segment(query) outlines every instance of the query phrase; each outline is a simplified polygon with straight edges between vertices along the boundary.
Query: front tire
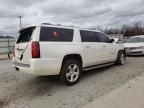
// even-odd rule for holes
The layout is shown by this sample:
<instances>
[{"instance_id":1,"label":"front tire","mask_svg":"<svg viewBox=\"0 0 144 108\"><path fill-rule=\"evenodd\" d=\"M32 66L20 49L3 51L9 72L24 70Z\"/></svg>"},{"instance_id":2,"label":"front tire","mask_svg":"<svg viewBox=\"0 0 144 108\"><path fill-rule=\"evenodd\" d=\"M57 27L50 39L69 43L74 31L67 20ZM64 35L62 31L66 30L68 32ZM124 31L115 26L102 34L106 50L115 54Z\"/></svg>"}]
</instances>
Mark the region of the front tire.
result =
<instances>
[{"instance_id":1,"label":"front tire","mask_svg":"<svg viewBox=\"0 0 144 108\"><path fill-rule=\"evenodd\" d=\"M68 86L76 84L79 80L80 79L82 68L81 70L82 67L80 63L76 60L72 59L67 59L69 60L65 60L62 67L60 77L61 79L65 85L70 85Z\"/></svg>"},{"instance_id":2,"label":"front tire","mask_svg":"<svg viewBox=\"0 0 144 108\"><path fill-rule=\"evenodd\" d=\"M117 59L115 63L115 64L120 65L124 65L125 63L126 58L125 55L124 51L119 51L118 54Z\"/></svg>"}]
</instances>

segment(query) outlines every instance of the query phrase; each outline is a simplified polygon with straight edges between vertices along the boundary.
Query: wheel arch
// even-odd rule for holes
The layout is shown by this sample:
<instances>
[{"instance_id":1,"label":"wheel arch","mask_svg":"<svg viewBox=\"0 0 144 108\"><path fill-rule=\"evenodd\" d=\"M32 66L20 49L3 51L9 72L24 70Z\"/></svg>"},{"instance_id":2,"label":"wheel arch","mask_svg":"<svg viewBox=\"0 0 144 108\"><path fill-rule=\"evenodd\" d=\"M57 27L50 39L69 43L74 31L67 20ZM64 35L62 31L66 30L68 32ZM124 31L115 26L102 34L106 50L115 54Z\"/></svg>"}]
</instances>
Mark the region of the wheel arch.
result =
<instances>
[{"instance_id":1,"label":"wheel arch","mask_svg":"<svg viewBox=\"0 0 144 108\"><path fill-rule=\"evenodd\" d=\"M64 61L69 59L73 59L78 60L82 67L83 63L82 56L79 54L68 54L64 56L62 62L62 66L64 62Z\"/></svg>"},{"instance_id":2,"label":"wheel arch","mask_svg":"<svg viewBox=\"0 0 144 108\"><path fill-rule=\"evenodd\" d=\"M121 51L125 54L126 54L125 49L121 49L117 52L119 53Z\"/></svg>"}]
</instances>

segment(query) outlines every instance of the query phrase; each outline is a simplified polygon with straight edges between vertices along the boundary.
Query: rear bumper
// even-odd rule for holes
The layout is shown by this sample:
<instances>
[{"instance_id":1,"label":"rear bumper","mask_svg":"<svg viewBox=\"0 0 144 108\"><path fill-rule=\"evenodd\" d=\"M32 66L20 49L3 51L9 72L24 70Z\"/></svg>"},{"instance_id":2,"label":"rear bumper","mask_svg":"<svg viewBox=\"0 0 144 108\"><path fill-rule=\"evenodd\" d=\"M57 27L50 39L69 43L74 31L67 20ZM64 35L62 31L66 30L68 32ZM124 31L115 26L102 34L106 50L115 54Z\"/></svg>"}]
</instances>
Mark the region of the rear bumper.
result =
<instances>
[{"instance_id":1,"label":"rear bumper","mask_svg":"<svg viewBox=\"0 0 144 108\"><path fill-rule=\"evenodd\" d=\"M12 63L13 61L13 66L19 70L19 71L27 73L36 75L40 76L49 75L58 75L60 72L61 67L61 63L60 62L59 63L57 59L45 59L47 58L43 59L32 59L30 60L30 64L25 64L16 62L14 58L13 57Z\"/></svg>"}]
</instances>

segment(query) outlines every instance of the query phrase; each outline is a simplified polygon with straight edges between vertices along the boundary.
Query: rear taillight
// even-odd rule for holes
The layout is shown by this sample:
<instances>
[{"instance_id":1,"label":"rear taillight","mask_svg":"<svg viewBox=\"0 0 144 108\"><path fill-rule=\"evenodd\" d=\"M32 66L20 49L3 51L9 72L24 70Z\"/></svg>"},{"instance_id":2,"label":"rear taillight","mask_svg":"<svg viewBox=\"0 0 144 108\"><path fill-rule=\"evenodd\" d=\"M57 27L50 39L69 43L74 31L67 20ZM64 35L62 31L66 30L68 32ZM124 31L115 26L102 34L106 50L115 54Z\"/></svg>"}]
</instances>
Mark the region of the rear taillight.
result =
<instances>
[{"instance_id":1,"label":"rear taillight","mask_svg":"<svg viewBox=\"0 0 144 108\"><path fill-rule=\"evenodd\" d=\"M33 43L32 41L32 49L31 47L32 58L40 58L40 49L39 42L38 41L34 41Z\"/></svg>"}]
</instances>

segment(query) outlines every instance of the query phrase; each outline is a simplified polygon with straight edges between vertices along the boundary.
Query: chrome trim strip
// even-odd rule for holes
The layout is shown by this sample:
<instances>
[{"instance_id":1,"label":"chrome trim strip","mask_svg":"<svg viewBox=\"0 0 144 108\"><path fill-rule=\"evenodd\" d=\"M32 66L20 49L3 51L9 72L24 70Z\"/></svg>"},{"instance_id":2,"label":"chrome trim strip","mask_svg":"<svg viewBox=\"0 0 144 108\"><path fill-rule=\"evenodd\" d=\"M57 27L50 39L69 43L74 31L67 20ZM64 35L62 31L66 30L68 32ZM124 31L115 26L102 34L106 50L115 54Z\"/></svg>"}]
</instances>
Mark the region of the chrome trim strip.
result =
<instances>
[{"instance_id":1,"label":"chrome trim strip","mask_svg":"<svg viewBox=\"0 0 144 108\"><path fill-rule=\"evenodd\" d=\"M99 68L109 66L115 64L113 63L107 63L109 64L104 64L91 67L85 68L84 67L83 71L86 71Z\"/></svg>"},{"instance_id":2,"label":"chrome trim strip","mask_svg":"<svg viewBox=\"0 0 144 108\"><path fill-rule=\"evenodd\" d=\"M30 68L30 64L22 64L24 63L13 62L13 64L17 66Z\"/></svg>"}]
</instances>

